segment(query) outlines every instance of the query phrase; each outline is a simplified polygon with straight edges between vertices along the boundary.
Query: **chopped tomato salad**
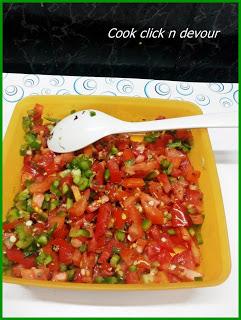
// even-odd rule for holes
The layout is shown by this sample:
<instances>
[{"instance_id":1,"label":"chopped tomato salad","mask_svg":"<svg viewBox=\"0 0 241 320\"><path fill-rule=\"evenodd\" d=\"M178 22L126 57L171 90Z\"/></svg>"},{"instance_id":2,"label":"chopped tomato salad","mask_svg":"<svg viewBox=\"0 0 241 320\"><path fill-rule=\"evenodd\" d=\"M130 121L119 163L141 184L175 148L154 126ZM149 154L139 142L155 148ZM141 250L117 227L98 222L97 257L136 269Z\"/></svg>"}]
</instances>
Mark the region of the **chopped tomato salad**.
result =
<instances>
[{"instance_id":1,"label":"chopped tomato salad","mask_svg":"<svg viewBox=\"0 0 241 320\"><path fill-rule=\"evenodd\" d=\"M3 225L3 267L5 272L19 278L82 283L119 283L136 284L196 281L202 280L203 275L198 271L201 259L200 247L202 243L201 228L204 218L202 211L203 196L198 184L200 172L194 169L188 157L193 141L191 130L176 130L148 133L141 135L120 134L108 136L83 149L73 153L55 154L47 148L47 138L58 119L43 118L43 107L37 104L23 119L23 126L25 143L21 148L20 152L23 157L23 163L21 175L21 191L15 196L13 207L8 211L6 220Z\"/></svg>"}]
</instances>

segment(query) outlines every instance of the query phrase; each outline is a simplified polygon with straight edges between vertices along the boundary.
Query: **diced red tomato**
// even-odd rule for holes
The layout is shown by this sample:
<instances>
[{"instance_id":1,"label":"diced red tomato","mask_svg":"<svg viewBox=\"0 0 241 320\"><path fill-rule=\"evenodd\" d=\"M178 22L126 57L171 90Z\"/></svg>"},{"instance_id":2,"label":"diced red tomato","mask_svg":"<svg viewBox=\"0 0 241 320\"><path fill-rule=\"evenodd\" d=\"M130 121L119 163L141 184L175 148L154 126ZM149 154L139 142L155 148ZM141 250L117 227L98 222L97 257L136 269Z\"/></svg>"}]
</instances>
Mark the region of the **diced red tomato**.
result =
<instances>
[{"instance_id":1,"label":"diced red tomato","mask_svg":"<svg viewBox=\"0 0 241 320\"><path fill-rule=\"evenodd\" d=\"M121 172L119 168L119 166L116 160L115 159L111 159L107 162L107 166L110 172L110 181L113 183L120 183L121 179Z\"/></svg>"},{"instance_id":2,"label":"diced red tomato","mask_svg":"<svg viewBox=\"0 0 241 320\"><path fill-rule=\"evenodd\" d=\"M144 180L140 178L127 178L123 180L122 183L121 183L123 187L128 188L140 188L144 186L145 184Z\"/></svg>"},{"instance_id":3,"label":"diced red tomato","mask_svg":"<svg viewBox=\"0 0 241 320\"><path fill-rule=\"evenodd\" d=\"M98 212L96 225L95 234L95 238L97 239L103 235L104 235L106 231L108 228L108 224L111 216L112 208L110 204L109 203L105 203L107 204L104 204L100 207Z\"/></svg>"},{"instance_id":4,"label":"diced red tomato","mask_svg":"<svg viewBox=\"0 0 241 320\"><path fill-rule=\"evenodd\" d=\"M33 256L29 257L25 257L22 251L14 247L10 249L6 249L6 254L9 260L22 265L23 267L28 268L34 267L36 265L35 261L35 257Z\"/></svg>"},{"instance_id":5,"label":"diced red tomato","mask_svg":"<svg viewBox=\"0 0 241 320\"><path fill-rule=\"evenodd\" d=\"M163 212L159 209L156 207L159 205L159 201L158 201L147 194L143 193L142 192L141 199L141 203L143 207L146 216L152 223L156 224L160 224L160 225L164 224L164 217Z\"/></svg>"},{"instance_id":6,"label":"diced red tomato","mask_svg":"<svg viewBox=\"0 0 241 320\"><path fill-rule=\"evenodd\" d=\"M99 185L103 185L104 181L104 177L105 167L104 162L95 162L92 167L92 169L95 173L96 171L95 179L94 181Z\"/></svg>"},{"instance_id":7,"label":"diced red tomato","mask_svg":"<svg viewBox=\"0 0 241 320\"><path fill-rule=\"evenodd\" d=\"M136 284L140 283L140 279L138 274L137 272L133 272L127 271L126 276L125 274L125 279L127 284Z\"/></svg>"},{"instance_id":8,"label":"diced red tomato","mask_svg":"<svg viewBox=\"0 0 241 320\"><path fill-rule=\"evenodd\" d=\"M128 248L122 248L120 252L120 255L121 257L127 265L128 266L132 265L135 260L136 260L138 256L137 252L132 249Z\"/></svg>"},{"instance_id":9,"label":"diced red tomato","mask_svg":"<svg viewBox=\"0 0 241 320\"><path fill-rule=\"evenodd\" d=\"M113 208L113 216L115 221L114 222L115 228L118 229L122 229L127 219L127 217L123 210L119 208Z\"/></svg>"},{"instance_id":10,"label":"diced red tomato","mask_svg":"<svg viewBox=\"0 0 241 320\"><path fill-rule=\"evenodd\" d=\"M162 173L157 176L158 182L159 180L162 184L163 188L166 193L169 193L171 191L172 187L170 183L167 175L163 173Z\"/></svg>"},{"instance_id":11,"label":"diced red tomato","mask_svg":"<svg viewBox=\"0 0 241 320\"><path fill-rule=\"evenodd\" d=\"M187 268L191 269L195 269L195 263L193 257L193 256L190 250L186 250L182 252L177 254L172 258L171 263L175 265L181 265L186 267Z\"/></svg>"},{"instance_id":12,"label":"diced red tomato","mask_svg":"<svg viewBox=\"0 0 241 320\"><path fill-rule=\"evenodd\" d=\"M74 203L74 205L69 209L69 213L71 217L81 217L84 213L88 205L88 198L85 194L83 195L82 195L80 200Z\"/></svg>"},{"instance_id":13,"label":"diced red tomato","mask_svg":"<svg viewBox=\"0 0 241 320\"><path fill-rule=\"evenodd\" d=\"M185 215L186 210L182 204L177 202L176 202L172 208L171 210L172 218L172 226L174 227L189 226L191 225L191 221L190 217L186 214Z\"/></svg>"},{"instance_id":14,"label":"diced red tomato","mask_svg":"<svg viewBox=\"0 0 241 320\"><path fill-rule=\"evenodd\" d=\"M135 158L133 151L130 149L125 149L123 152L122 157L122 161L124 162Z\"/></svg>"}]
</instances>

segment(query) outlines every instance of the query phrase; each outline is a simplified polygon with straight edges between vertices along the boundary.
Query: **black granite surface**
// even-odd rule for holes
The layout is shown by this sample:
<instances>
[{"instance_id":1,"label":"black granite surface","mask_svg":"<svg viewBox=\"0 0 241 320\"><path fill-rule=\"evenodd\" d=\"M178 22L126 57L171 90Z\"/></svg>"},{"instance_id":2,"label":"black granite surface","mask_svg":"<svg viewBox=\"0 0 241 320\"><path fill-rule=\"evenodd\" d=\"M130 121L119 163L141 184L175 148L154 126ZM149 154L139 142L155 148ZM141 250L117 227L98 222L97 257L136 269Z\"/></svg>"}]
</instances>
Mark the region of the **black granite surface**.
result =
<instances>
[{"instance_id":1,"label":"black granite surface","mask_svg":"<svg viewBox=\"0 0 241 320\"><path fill-rule=\"evenodd\" d=\"M217 82L237 82L237 47L237 4L167 4L163 3L157 4L74 4L40 3L30 4L4 4L4 63L3 68L5 72L70 75L127 77L150 78L171 80ZM186 28L200 30L221 30L221 35L214 39L181 39L177 37L173 39L109 39L107 35L109 30L114 27L125 30L133 27L140 30L150 27L157 29L164 28L168 30L175 29L179 32Z\"/></svg>"}]
</instances>

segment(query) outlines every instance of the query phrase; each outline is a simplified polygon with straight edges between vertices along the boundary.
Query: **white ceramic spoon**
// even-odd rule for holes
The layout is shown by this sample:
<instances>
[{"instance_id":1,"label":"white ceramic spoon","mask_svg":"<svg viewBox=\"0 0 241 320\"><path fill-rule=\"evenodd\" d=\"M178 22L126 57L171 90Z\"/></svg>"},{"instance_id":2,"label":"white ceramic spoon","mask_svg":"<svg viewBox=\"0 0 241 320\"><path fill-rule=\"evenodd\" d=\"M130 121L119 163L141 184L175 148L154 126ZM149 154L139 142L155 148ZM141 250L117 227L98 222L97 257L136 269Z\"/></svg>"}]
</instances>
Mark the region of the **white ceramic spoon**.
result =
<instances>
[{"instance_id":1,"label":"white ceramic spoon","mask_svg":"<svg viewBox=\"0 0 241 320\"><path fill-rule=\"evenodd\" d=\"M49 149L58 153L65 153L78 150L110 134L123 133L155 131L187 128L185 129L202 128L238 127L238 117L237 112L231 112L207 114L159 120L139 122L129 122L123 121L97 110L88 110L90 109L77 112L66 117L56 124L47 142Z\"/></svg>"}]
</instances>

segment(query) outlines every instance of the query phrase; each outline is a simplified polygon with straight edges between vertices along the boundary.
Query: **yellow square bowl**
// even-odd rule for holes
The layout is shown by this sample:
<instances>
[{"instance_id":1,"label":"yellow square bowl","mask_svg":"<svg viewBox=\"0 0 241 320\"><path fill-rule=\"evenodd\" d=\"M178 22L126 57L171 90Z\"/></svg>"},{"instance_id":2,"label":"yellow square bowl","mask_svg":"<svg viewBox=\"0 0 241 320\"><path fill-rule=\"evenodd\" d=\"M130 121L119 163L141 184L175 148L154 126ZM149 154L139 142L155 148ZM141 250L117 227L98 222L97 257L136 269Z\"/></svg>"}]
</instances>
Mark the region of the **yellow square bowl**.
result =
<instances>
[{"instance_id":1,"label":"yellow square bowl","mask_svg":"<svg viewBox=\"0 0 241 320\"><path fill-rule=\"evenodd\" d=\"M171 283L149 284L94 284L68 283L34 280L28 280L7 276L2 277L5 282L26 285L30 285L53 288L63 288L85 290L152 290L186 288L194 288L218 285L224 281L228 276L230 272L230 256L226 224L224 211L217 172L214 158L207 130L205 129L193 129L194 145L190 153L190 159L195 169L201 170L200 187L204 195L204 208L205 220L202 228L202 232L204 243L201 247L201 264L199 269L204 275L203 281ZM140 98L96 96L30 96L20 101L16 106L14 111L4 140L3 157L3 221L7 211L12 205L14 196L18 191L20 187L20 175L23 159L19 153L20 144L24 143L22 125L22 117L37 103L44 105L44 116L50 116L56 118L62 118L70 113L73 109L77 111L88 108L100 110L123 120L131 121L152 120L161 115L170 118L184 116L202 114L201 110L195 105L190 102Z\"/></svg>"}]
</instances>

